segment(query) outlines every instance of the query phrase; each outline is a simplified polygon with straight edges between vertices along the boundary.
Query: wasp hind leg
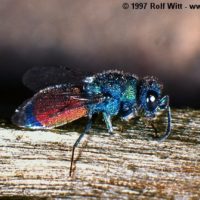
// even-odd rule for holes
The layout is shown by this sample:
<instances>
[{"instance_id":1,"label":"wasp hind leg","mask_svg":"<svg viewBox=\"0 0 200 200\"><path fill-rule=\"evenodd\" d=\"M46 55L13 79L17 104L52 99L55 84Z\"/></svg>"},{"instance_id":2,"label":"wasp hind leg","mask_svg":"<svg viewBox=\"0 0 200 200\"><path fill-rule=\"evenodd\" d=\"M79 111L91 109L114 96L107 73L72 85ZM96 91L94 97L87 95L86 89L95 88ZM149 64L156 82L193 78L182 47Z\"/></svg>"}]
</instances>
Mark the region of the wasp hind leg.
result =
<instances>
[{"instance_id":1,"label":"wasp hind leg","mask_svg":"<svg viewBox=\"0 0 200 200\"><path fill-rule=\"evenodd\" d=\"M69 176L73 175L72 174L73 169L74 157L75 150L78 145L85 134L88 133L91 128L92 124L92 117L89 117L88 122L83 133L81 133L81 134L76 141L73 146L71 158L71 162Z\"/></svg>"}]
</instances>

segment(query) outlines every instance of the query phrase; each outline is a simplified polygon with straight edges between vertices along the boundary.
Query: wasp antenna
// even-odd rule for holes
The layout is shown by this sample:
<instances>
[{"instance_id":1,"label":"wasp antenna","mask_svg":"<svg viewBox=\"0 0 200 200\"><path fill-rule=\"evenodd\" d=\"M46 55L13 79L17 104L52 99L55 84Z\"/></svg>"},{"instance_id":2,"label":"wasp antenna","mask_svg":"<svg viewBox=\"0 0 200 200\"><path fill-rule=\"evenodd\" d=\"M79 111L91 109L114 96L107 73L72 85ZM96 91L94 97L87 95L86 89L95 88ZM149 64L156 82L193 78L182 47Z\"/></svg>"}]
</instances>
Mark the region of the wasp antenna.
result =
<instances>
[{"instance_id":1,"label":"wasp antenna","mask_svg":"<svg viewBox=\"0 0 200 200\"><path fill-rule=\"evenodd\" d=\"M171 110L169 105L167 109L168 122L167 129L164 135L158 139L158 142L162 142L166 139L168 138L171 133Z\"/></svg>"}]
</instances>

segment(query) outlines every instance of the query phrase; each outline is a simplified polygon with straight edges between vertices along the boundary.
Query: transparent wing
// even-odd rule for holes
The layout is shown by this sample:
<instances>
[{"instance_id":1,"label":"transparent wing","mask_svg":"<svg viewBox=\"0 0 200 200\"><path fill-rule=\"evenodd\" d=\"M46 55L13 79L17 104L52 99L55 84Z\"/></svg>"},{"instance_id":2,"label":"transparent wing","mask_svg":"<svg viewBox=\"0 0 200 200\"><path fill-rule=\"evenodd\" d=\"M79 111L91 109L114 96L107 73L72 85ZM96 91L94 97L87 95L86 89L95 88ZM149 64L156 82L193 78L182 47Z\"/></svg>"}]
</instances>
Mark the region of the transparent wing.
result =
<instances>
[{"instance_id":1,"label":"transparent wing","mask_svg":"<svg viewBox=\"0 0 200 200\"><path fill-rule=\"evenodd\" d=\"M91 75L91 74L85 71L71 69L67 67L61 66L59 67L36 67L32 68L25 73L23 77L23 84L31 90L34 91L38 91L44 88L55 85L62 84L70 83L74 85L80 85L83 79L87 76Z\"/></svg>"}]
</instances>

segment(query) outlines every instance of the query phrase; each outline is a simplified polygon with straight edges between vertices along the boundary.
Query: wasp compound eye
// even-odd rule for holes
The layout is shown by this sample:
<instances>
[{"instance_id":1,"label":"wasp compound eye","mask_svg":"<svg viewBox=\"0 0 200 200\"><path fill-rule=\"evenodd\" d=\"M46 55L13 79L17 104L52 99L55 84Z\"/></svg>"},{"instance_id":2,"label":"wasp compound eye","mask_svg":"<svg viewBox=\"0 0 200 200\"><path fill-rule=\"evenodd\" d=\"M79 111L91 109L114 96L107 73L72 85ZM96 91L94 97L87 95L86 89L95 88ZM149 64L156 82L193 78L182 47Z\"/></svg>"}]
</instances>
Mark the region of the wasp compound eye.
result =
<instances>
[{"instance_id":1,"label":"wasp compound eye","mask_svg":"<svg viewBox=\"0 0 200 200\"><path fill-rule=\"evenodd\" d=\"M158 100L158 94L154 91L149 91L148 93L147 91L146 102L147 106L150 111L152 111L156 108Z\"/></svg>"}]
</instances>

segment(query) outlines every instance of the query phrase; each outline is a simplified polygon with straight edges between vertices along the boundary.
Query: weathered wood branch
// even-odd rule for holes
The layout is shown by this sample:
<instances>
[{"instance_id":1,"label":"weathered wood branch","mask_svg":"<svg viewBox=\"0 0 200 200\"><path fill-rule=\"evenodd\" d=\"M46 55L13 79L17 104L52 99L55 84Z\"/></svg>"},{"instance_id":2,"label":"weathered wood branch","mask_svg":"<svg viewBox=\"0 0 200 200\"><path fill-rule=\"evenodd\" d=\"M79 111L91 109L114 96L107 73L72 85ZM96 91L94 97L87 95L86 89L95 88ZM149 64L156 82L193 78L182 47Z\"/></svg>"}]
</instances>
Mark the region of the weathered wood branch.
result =
<instances>
[{"instance_id":1,"label":"weathered wood branch","mask_svg":"<svg viewBox=\"0 0 200 200\"><path fill-rule=\"evenodd\" d=\"M165 142L161 143L156 142L150 137L153 133L152 128L141 123L125 125L125 129L120 132L121 122L117 121L113 122L118 128L113 136L110 136L102 124L96 124L90 135L86 136L79 147L76 151L76 159L74 172L72 177L69 177L69 170L72 146L79 135L77 132L70 132L72 125L65 130L49 131L36 131L22 130L11 127L1 123L0 134L0 196L22 196L51 197L70 197L75 199L85 197L90 199L97 198L125 199L132 198L148 199L153 197L155 199L200 199L200 111L188 110L178 110L172 111L173 121L172 135ZM81 122L78 126L83 127ZM82 129L77 128L78 132Z\"/></svg>"}]
</instances>

